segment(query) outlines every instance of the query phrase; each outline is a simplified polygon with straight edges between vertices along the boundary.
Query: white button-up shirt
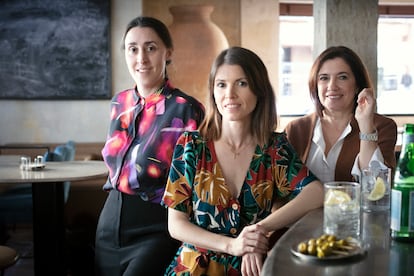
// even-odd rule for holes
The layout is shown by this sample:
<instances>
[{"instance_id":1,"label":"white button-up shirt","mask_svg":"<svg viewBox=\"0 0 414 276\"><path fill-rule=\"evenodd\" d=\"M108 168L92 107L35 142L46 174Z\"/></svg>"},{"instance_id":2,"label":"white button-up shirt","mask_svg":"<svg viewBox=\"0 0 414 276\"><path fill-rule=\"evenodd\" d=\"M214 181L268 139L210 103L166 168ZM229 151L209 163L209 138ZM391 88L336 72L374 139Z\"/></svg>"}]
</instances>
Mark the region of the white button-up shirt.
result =
<instances>
[{"instance_id":1,"label":"white button-up shirt","mask_svg":"<svg viewBox=\"0 0 414 276\"><path fill-rule=\"evenodd\" d=\"M338 158L343 145L344 139L352 130L349 123L339 138L325 157L325 147L326 147L319 118L318 117L315 127L310 150L306 163L307 167L319 178L322 183L333 181L335 180L335 170ZM379 162L383 168L386 168L382 154L378 146L371 158L370 163L375 160ZM361 171L359 167L359 155L357 155L355 159L351 173L356 179L360 179Z\"/></svg>"}]
</instances>

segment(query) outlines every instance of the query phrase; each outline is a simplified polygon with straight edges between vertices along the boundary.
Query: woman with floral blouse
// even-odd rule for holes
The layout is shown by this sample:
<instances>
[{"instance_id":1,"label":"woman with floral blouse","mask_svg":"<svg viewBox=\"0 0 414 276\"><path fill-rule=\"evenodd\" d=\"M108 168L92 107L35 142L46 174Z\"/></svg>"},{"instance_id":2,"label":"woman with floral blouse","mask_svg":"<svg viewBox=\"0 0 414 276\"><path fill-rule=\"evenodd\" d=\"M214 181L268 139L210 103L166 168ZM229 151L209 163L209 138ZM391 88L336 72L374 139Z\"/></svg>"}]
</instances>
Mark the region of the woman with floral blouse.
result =
<instances>
[{"instance_id":1,"label":"woman with floral blouse","mask_svg":"<svg viewBox=\"0 0 414 276\"><path fill-rule=\"evenodd\" d=\"M291 224L310 210L322 206L323 198L322 185L301 161L283 133L276 133L277 119L274 94L265 66L259 57L251 51L240 47L232 47L222 52L216 59L211 70L209 82L210 95L208 112L198 131L189 131L182 134L176 145L166 188L162 203L168 207L168 228L173 237L183 242L165 275L259 275L262 267L265 255L269 249L268 237L271 232ZM288 200L286 204L272 212L273 203L281 199Z\"/></svg>"}]
</instances>

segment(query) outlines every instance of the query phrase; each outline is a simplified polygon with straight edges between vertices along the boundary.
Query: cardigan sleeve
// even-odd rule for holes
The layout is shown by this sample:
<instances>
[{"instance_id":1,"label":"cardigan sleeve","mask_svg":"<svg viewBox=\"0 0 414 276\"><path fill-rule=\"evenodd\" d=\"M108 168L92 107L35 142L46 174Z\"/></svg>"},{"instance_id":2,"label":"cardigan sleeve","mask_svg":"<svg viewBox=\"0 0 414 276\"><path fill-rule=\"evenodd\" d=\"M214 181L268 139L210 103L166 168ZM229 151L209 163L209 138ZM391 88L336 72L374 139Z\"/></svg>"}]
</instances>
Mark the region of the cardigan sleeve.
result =
<instances>
[{"instance_id":1,"label":"cardigan sleeve","mask_svg":"<svg viewBox=\"0 0 414 276\"><path fill-rule=\"evenodd\" d=\"M296 119L288 123L285 128L285 132L287 136L289 142L294 148L303 163L305 164L309 153L313 134L314 127L316 122L316 113L312 113L312 114Z\"/></svg>"},{"instance_id":2,"label":"cardigan sleeve","mask_svg":"<svg viewBox=\"0 0 414 276\"><path fill-rule=\"evenodd\" d=\"M384 162L386 166L392 168L393 172L395 170L396 164L395 151L395 147L397 139L397 126L395 122L390 118L377 114L376 115L376 128L378 132L378 145L384 158Z\"/></svg>"}]
</instances>

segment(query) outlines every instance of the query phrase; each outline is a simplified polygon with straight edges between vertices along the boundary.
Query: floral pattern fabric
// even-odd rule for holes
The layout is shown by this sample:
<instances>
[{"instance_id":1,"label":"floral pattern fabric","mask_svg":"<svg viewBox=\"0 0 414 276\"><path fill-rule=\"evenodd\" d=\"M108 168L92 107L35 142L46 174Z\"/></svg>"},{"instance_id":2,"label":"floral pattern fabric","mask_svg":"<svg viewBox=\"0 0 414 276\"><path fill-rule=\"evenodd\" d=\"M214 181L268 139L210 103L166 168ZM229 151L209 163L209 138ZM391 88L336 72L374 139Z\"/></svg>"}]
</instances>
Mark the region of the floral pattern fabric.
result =
<instances>
[{"instance_id":1,"label":"floral pattern fabric","mask_svg":"<svg viewBox=\"0 0 414 276\"><path fill-rule=\"evenodd\" d=\"M275 198L283 198L292 199L309 183L317 179L301 161L283 133L274 133L268 144L261 147L257 145L238 198L233 198L227 186L217 159L213 141L204 141L197 131L183 133L179 139L174 152L172 164L162 204L188 214L191 222L212 232L234 237L240 233L244 226L256 223L269 215ZM196 247L186 242L179 249L173 262L167 270L166 275L240 275L241 263L241 258Z\"/></svg>"},{"instance_id":2,"label":"floral pattern fabric","mask_svg":"<svg viewBox=\"0 0 414 276\"><path fill-rule=\"evenodd\" d=\"M196 129L204 116L204 109L198 101L177 89L173 89L168 82L160 91L145 98L140 96L134 88L121 92L114 96L111 105L110 126L107 140L102 151L103 158L109 170L109 176L107 182L104 186L105 190L115 189L128 194L139 194L142 199L156 203L160 202L163 194L171 162L173 150L179 136L185 131Z\"/></svg>"}]
</instances>

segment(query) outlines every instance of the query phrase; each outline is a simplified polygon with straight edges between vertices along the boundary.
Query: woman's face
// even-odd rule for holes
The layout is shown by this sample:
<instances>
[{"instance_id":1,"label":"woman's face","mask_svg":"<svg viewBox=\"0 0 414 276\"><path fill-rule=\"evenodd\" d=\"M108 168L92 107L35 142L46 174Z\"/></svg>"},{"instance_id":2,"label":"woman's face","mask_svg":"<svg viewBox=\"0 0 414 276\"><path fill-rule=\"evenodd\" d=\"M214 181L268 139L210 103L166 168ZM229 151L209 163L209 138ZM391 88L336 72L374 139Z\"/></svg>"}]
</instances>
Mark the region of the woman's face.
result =
<instances>
[{"instance_id":1,"label":"woman's face","mask_svg":"<svg viewBox=\"0 0 414 276\"><path fill-rule=\"evenodd\" d=\"M166 62L170 57L172 53L172 49L167 49L163 42L152 28L146 27L134 27L128 31L125 37L125 57L129 72L137 84L138 90L144 97L158 90L164 81L164 75Z\"/></svg>"},{"instance_id":2,"label":"woman's face","mask_svg":"<svg viewBox=\"0 0 414 276\"><path fill-rule=\"evenodd\" d=\"M251 115L257 104L257 98L250 88L246 75L239 65L233 65L223 64L218 69L214 81L214 95L215 103L219 111L223 118L223 121L248 121L251 119Z\"/></svg>"},{"instance_id":3,"label":"woman's face","mask_svg":"<svg viewBox=\"0 0 414 276\"><path fill-rule=\"evenodd\" d=\"M324 62L319 70L317 78L318 94L320 101L327 111L334 112L352 112L355 104L355 97L358 92L354 75L349 66L342 58L333 58L335 59L330 59Z\"/></svg>"}]
</instances>

